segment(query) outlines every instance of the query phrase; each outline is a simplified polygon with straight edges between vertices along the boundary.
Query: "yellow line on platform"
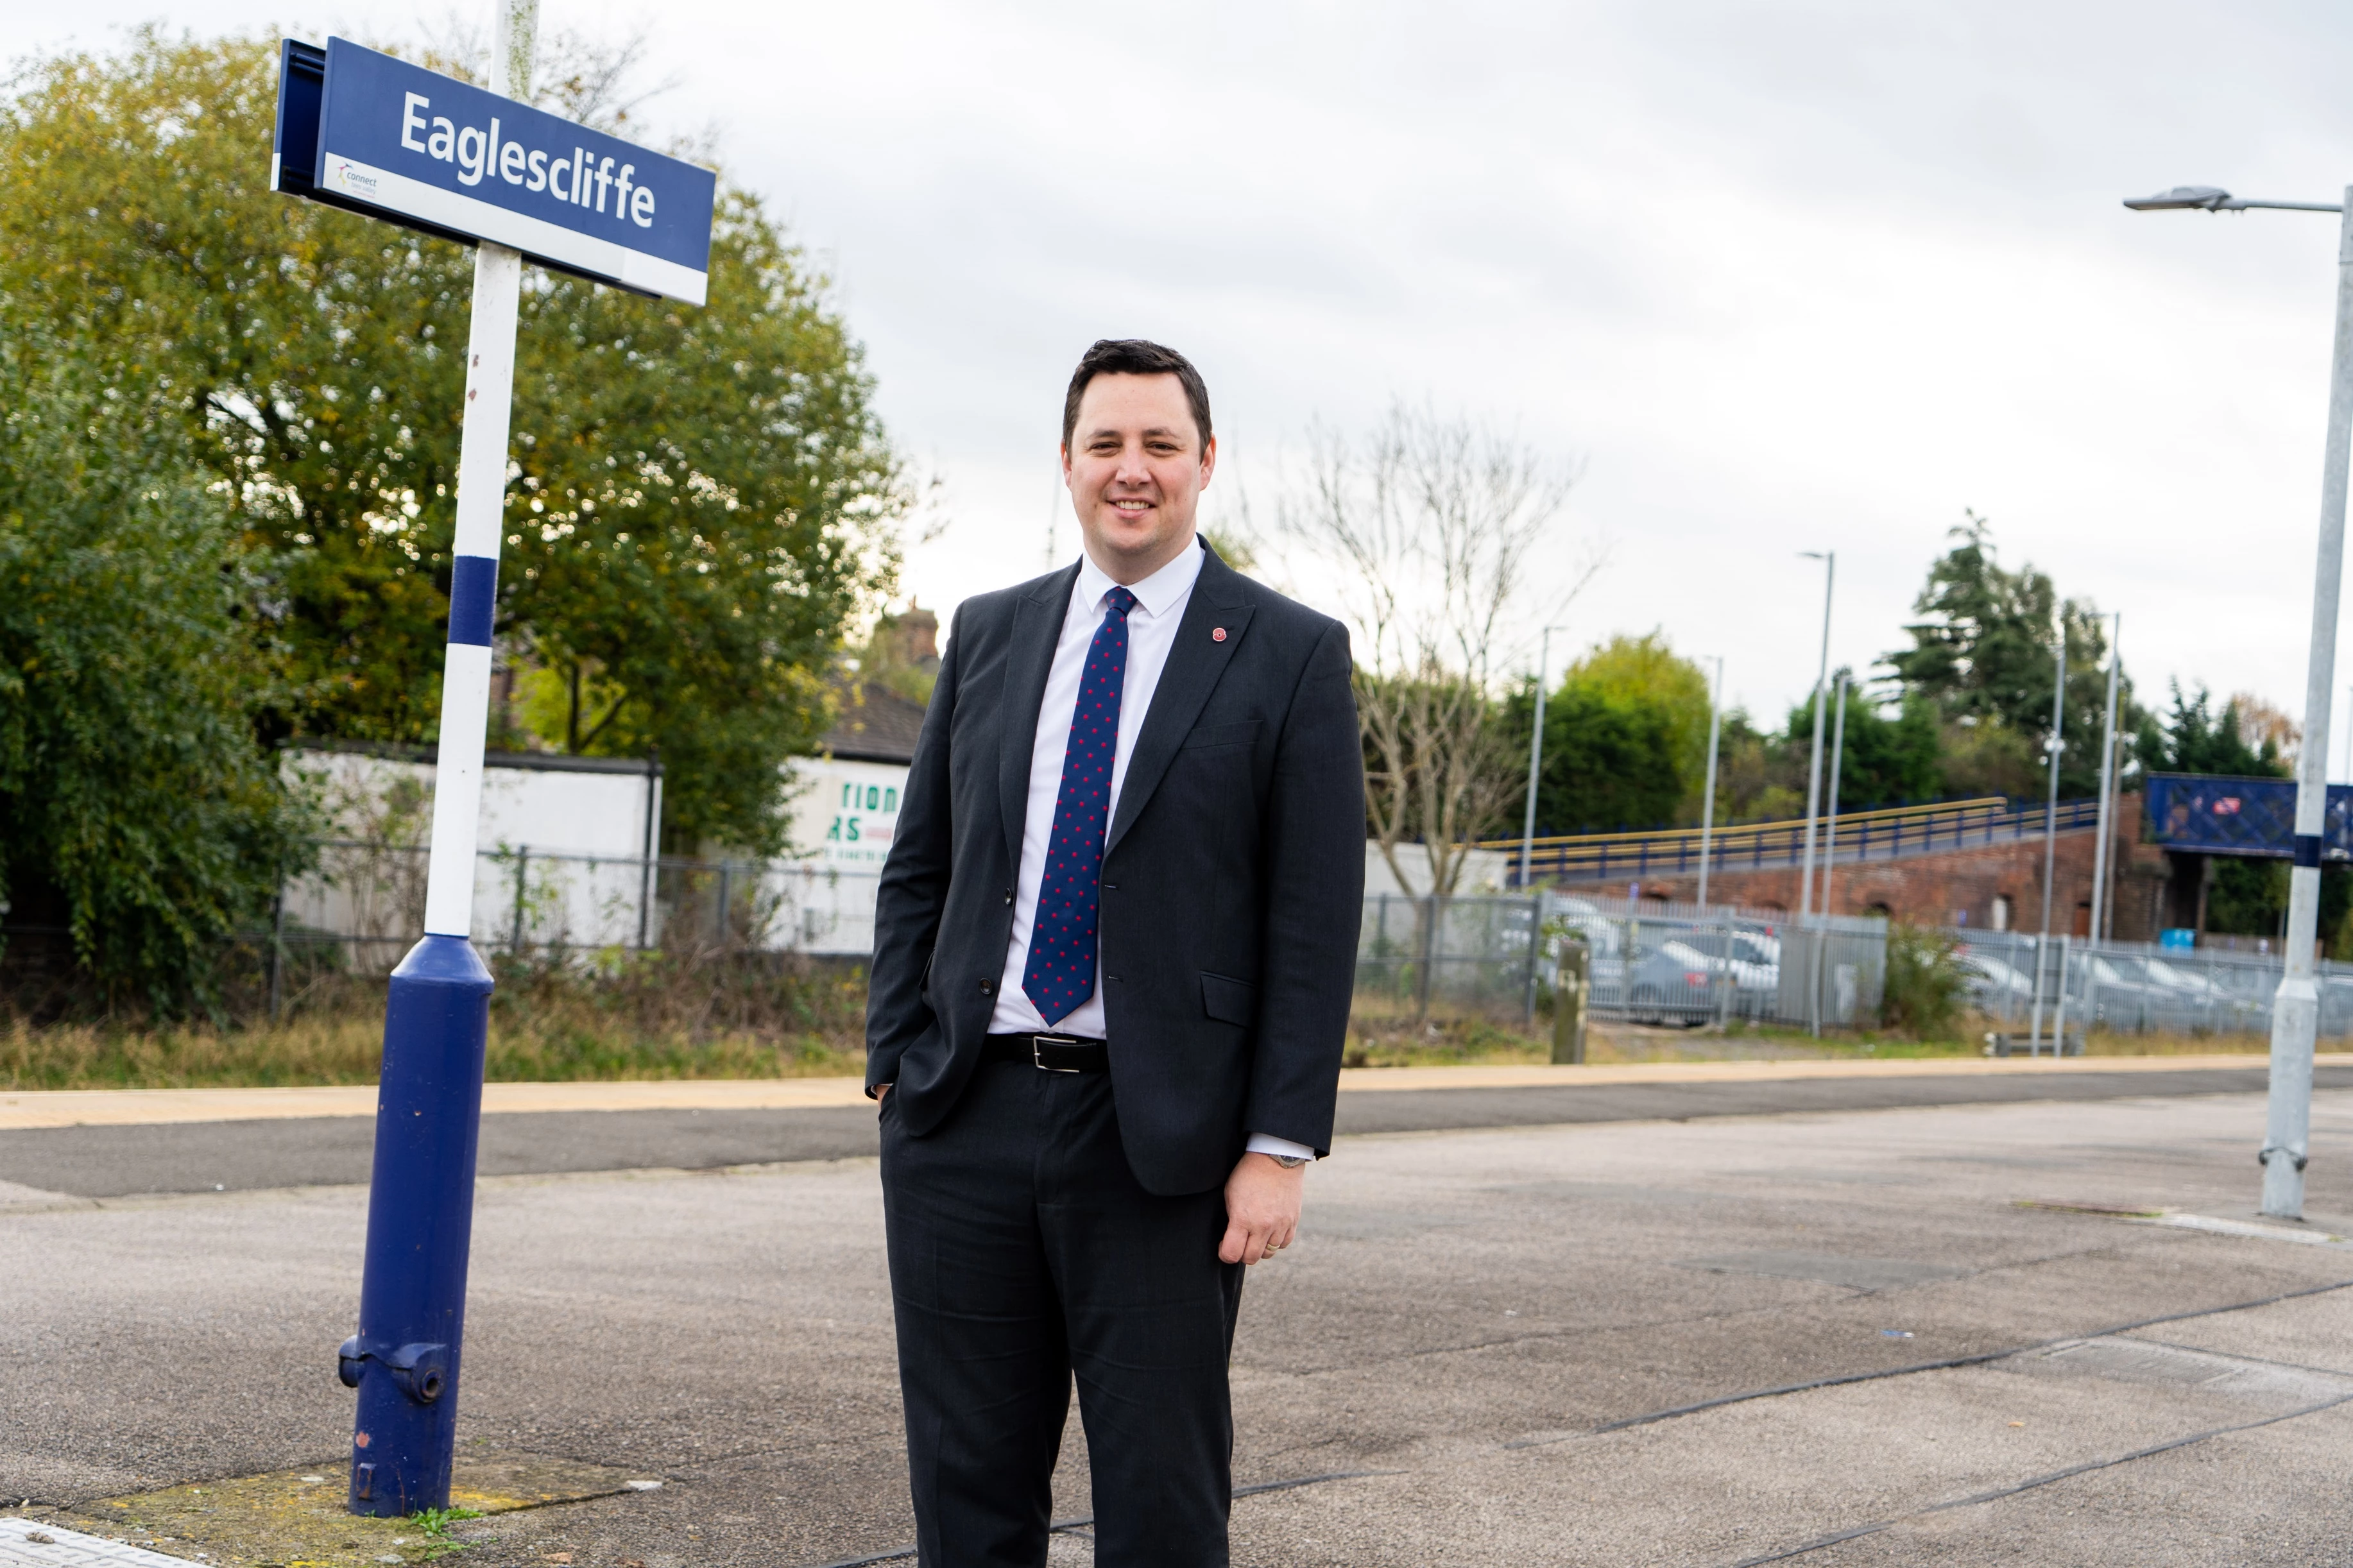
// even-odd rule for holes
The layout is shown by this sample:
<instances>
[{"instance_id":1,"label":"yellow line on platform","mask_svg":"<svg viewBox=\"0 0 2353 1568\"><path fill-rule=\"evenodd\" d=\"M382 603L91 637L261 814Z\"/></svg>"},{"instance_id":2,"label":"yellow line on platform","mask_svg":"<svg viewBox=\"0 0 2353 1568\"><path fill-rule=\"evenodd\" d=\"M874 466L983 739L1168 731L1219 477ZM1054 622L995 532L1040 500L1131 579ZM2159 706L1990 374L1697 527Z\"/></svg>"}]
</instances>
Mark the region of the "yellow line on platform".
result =
<instances>
[{"instance_id":1,"label":"yellow line on platform","mask_svg":"<svg viewBox=\"0 0 2353 1568\"><path fill-rule=\"evenodd\" d=\"M2136 1057L1860 1059L1651 1063L1575 1066L1524 1065L1348 1069L1340 1074L1342 1092L1586 1086L1752 1083L1791 1080L2105 1072L2148 1073L2261 1068L2268 1059L2261 1053ZM94 1125L138 1125L373 1115L376 1095L373 1086L34 1091L0 1091L0 1131ZM745 1080L657 1080L489 1084L484 1094L485 1113L681 1110L805 1109L868 1106L860 1080L850 1077ZM2353 1053L2329 1053L2316 1058L2322 1065L2353 1065Z\"/></svg>"},{"instance_id":2,"label":"yellow line on platform","mask_svg":"<svg viewBox=\"0 0 2353 1568\"><path fill-rule=\"evenodd\" d=\"M374 1115L377 1092L374 1086L33 1091L0 1091L0 1131L82 1125L125 1125ZM610 1082L493 1083L485 1086L483 1110L488 1113L678 1109L695 1110L791 1109L867 1105L861 1080L846 1077L748 1080L642 1080Z\"/></svg>"}]
</instances>

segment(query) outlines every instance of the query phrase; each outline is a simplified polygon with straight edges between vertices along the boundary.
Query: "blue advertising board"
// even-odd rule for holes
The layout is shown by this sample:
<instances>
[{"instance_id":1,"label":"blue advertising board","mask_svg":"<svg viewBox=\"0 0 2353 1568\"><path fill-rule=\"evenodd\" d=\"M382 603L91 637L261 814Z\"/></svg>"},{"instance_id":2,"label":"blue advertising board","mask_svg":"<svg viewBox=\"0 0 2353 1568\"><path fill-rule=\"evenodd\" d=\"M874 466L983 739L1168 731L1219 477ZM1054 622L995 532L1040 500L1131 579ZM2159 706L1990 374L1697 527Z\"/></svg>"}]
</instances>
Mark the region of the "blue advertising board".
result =
<instances>
[{"instance_id":1,"label":"blue advertising board","mask_svg":"<svg viewBox=\"0 0 2353 1568\"><path fill-rule=\"evenodd\" d=\"M505 245L543 265L629 289L700 304L705 302L715 174L343 38L331 38L323 50L289 39L284 45L271 187L457 239Z\"/></svg>"},{"instance_id":2,"label":"blue advertising board","mask_svg":"<svg viewBox=\"0 0 2353 1568\"><path fill-rule=\"evenodd\" d=\"M2154 842L2168 849L2253 858L2294 858L2296 784L2291 780L2154 773L2147 780L2146 807ZM2339 862L2353 859L2353 786L2328 785L2320 851L2325 861Z\"/></svg>"}]
</instances>

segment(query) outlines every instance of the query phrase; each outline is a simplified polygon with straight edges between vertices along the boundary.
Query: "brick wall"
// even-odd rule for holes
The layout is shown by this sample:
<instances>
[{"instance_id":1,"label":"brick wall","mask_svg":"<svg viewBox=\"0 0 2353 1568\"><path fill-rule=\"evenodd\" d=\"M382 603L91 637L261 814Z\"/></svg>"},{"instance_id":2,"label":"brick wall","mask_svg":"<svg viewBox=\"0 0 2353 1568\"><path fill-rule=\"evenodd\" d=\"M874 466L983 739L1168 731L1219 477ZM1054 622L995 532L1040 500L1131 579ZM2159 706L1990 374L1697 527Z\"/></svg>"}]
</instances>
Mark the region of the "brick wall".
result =
<instances>
[{"instance_id":1,"label":"brick wall","mask_svg":"<svg viewBox=\"0 0 2353 1568\"><path fill-rule=\"evenodd\" d=\"M1921 924L2033 931L2041 928L2044 842L2037 837L1890 861L1838 864L1832 870L1828 903L1832 913L1886 916ZM2125 795L2115 816L2115 936L2123 941L2151 941L2165 923L2170 867L2163 851L2137 842L2141 829L2141 796ZM2097 830L2084 829L2057 834L2052 921L2055 931L2081 933L2088 929ZM1795 867L1757 870L1726 869L1710 874L1710 901L1793 911L1798 906L1799 871ZM1696 875L1647 879L1640 885L1642 896L1685 901L1696 898ZM2006 919L1997 913L2006 900Z\"/></svg>"}]
</instances>

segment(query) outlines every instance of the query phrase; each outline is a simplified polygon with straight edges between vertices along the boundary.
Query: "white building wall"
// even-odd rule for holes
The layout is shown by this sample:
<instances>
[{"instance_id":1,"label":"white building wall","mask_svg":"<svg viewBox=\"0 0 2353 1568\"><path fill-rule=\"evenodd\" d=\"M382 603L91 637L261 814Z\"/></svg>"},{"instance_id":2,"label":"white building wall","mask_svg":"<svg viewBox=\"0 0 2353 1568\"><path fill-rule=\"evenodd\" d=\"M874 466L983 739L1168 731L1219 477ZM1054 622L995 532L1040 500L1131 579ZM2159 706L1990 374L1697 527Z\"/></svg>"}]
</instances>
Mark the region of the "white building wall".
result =
<instances>
[{"instance_id":1,"label":"white building wall","mask_svg":"<svg viewBox=\"0 0 2353 1568\"><path fill-rule=\"evenodd\" d=\"M1393 874L1377 841L1367 840L1366 847L1366 896L1426 896L1431 883L1427 854L1420 844L1400 844L1395 852L1405 877L1405 885ZM1504 891L1515 865L1514 851L1473 848L1469 850L1455 882L1458 896L1491 894Z\"/></svg>"},{"instance_id":2,"label":"white building wall","mask_svg":"<svg viewBox=\"0 0 2353 1568\"><path fill-rule=\"evenodd\" d=\"M530 941L587 947L636 943L647 889L641 862L650 825L659 831L657 782L643 772L557 771L502 765L496 754L485 759L471 931L477 940L494 943L512 935L520 868L524 922ZM297 924L343 934L406 941L422 929L426 832L436 771L434 764L360 752L299 750L288 753L288 770L322 781L330 811L330 838L412 843L415 848L364 851L328 849L324 873L289 889L287 918ZM388 822L385 811L408 785L420 809Z\"/></svg>"}]
</instances>

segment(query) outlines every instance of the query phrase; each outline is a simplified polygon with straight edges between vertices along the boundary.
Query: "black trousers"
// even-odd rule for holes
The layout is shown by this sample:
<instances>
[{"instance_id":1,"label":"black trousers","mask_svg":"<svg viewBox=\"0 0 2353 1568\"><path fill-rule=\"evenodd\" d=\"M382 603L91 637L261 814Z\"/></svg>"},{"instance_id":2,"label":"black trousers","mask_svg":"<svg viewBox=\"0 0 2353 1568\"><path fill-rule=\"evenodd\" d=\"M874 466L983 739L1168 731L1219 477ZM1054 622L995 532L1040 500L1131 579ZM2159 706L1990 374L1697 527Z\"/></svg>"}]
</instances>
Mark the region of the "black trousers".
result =
<instances>
[{"instance_id":1,"label":"black trousers","mask_svg":"<svg viewBox=\"0 0 2353 1568\"><path fill-rule=\"evenodd\" d=\"M1092 1464L1096 1561L1103 1568L1221 1568L1226 1563L1232 1434L1227 1373L1244 1269L1215 1256L1226 1225L1222 1191L1160 1198L1137 1184L1122 1149L1107 1074L1055 1074L1017 1062L981 1065L947 1121L922 1139L901 1132L888 1097L881 1110L881 1174L913 1498L922 1568L1036 1568L1046 1561L1052 1477L1075 1375Z\"/></svg>"}]
</instances>

